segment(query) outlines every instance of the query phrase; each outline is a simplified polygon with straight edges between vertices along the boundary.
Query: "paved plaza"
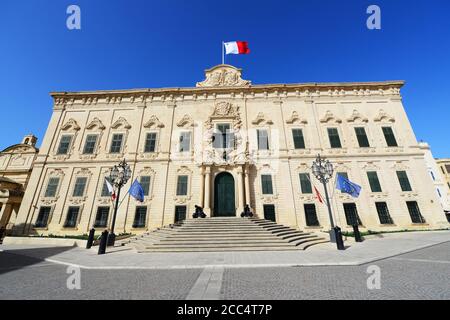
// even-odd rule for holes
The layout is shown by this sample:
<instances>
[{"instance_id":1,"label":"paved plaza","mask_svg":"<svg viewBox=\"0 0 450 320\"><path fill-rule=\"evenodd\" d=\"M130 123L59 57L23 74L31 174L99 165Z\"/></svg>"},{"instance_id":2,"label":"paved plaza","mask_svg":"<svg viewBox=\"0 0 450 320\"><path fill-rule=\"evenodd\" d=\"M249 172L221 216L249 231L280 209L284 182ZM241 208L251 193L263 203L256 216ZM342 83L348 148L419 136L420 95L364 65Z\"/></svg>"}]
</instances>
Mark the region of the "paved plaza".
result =
<instances>
[{"instance_id":1,"label":"paved plaza","mask_svg":"<svg viewBox=\"0 0 450 320\"><path fill-rule=\"evenodd\" d=\"M339 252L329 243L298 252L242 252L224 253L138 254L120 247L103 256L97 256L94 250L62 247L56 248L0 246L0 299L414 299L450 299L450 231L388 234L380 238L371 238L362 243L347 243L347 250ZM379 269L380 287L369 289L367 284L372 266ZM78 269L80 280L79 289L67 285L74 269Z\"/></svg>"}]
</instances>

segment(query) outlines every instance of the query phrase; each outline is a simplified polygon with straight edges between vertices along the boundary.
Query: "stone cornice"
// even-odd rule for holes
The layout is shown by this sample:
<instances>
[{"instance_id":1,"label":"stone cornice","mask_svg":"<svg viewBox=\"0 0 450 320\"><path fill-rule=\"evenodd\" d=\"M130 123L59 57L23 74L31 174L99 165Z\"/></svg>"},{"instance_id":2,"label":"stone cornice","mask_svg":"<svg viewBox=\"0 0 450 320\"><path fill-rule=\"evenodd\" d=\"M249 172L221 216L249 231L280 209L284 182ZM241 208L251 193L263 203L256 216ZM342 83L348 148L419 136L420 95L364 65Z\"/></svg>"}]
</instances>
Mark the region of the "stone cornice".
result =
<instances>
[{"instance_id":1,"label":"stone cornice","mask_svg":"<svg viewBox=\"0 0 450 320\"><path fill-rule=\"evenodd\" d=\"M143 103L158 98L161 102L170 103L176 100L184 100L188 95L190 100L198 100L205 99L212 96L214 98L218 95L230 95L231 98L252 98L259 94L262 98L275 97L285 97L292 96L308 98L321 97L335 97L390 96L400 96L400 88L404 85L405 81L383 81L379 82L351 82L329 83L303 83L281 84L269 84L226 87L185 87L163 88L153 88L118 90L106 90L71 92L51 92L50 95L54 98L55 106L69 105L77 103L83 105L96 105L97 103L108 104L120 104L124 102L133 103Z\"/></svg>"}]
</instances>

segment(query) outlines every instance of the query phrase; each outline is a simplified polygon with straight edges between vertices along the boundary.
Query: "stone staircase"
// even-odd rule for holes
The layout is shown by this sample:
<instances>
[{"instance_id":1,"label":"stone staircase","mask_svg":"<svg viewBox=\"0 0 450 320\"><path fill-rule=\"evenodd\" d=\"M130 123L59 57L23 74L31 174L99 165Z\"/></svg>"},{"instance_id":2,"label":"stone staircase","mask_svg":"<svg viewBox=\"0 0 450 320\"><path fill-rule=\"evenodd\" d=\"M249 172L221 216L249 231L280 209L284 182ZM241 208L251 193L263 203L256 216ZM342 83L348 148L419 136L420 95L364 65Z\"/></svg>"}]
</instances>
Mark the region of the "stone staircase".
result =
<instances>
[{"instance_id":1,"label":"stone staircase","mask_svg":"<svg viewBox=\"0 0 450 320\"><path fill-rule=\"evenodd\" d=\"M124 242L125 245L134 247L139 252L203 252L236 251L304 250L312 245L327 242L326 238L313 233L304 232L280 225L270 221L255 218L219 217L187 220L180 223L166 227L131 238Z\"/></svg>"}]
</instances>

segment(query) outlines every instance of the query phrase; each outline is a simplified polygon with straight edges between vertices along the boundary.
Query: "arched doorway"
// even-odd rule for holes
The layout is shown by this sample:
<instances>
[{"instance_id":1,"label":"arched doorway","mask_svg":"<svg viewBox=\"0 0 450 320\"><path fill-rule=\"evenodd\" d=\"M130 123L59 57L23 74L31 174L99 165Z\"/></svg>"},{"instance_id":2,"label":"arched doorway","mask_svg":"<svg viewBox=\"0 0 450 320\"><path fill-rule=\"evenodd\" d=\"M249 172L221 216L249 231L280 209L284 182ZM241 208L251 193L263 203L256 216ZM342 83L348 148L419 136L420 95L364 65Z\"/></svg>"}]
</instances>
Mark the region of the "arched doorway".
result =
<instances>
[{"instance_id":1,"label":"arched doorway","mask_svg":"<svg viewBox=\"0 0 450 320\"><path fill-rule=\"evenodd\" d=\"M235 191L234 178L230 173L226 172L222 172L216 176L214 183L214 216L235 216L236 214L235 209Z\"/></svg>"}]
</instances>

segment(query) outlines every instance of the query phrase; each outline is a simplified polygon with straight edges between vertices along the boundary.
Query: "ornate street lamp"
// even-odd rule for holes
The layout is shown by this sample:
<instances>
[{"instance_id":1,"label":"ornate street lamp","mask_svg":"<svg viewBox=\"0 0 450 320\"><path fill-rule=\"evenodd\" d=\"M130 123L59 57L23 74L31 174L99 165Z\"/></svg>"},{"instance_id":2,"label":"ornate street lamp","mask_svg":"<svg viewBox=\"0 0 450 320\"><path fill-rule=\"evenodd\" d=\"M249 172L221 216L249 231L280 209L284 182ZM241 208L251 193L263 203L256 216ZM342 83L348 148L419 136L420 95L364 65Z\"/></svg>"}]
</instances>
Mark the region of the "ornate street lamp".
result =
<instances>
[{"instance_id":1,"label":"ornate street lamp","mask_svg":"<svg viewBox=\"0 0 450 320\"><path fill-rule=\"evenodd\" d=\"M328 194L327 188L327 184L331 178L333 174L333 165L329 160L321 158L320 153L314 162L313 161L312 168L312 172L317 179L323 184L329 215L331 229L330 232L330 242L336 242L339 250L344 249L343 244L342 235L339 227L335 226L334 223L332 214L331 205Z\"/></svg>"},{"instance_id":2,"label":"ornate street lamp","mask_svg":"<svg viewBox=\"0 0 450 320\"><path fill-rule=\"evenodd\" d=\"M115 237L114 230L115 224L119 203L120 192L122 187L126 184L131 177L132 172L130 166L127 164L125 159L118 164L120 165L116 165L111 169L109 179L111 184L113 184L117 189L116 201L111 228L111 232L108 237L108 246L113 246L115 242Z\"/></svg>"}]
</instances>

